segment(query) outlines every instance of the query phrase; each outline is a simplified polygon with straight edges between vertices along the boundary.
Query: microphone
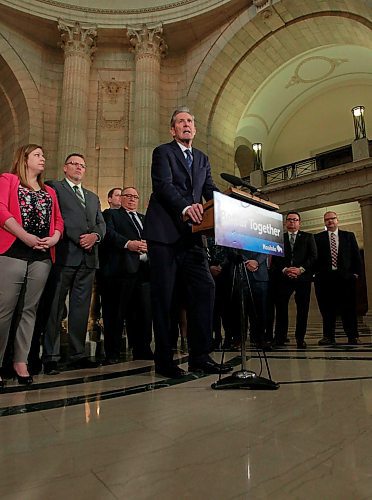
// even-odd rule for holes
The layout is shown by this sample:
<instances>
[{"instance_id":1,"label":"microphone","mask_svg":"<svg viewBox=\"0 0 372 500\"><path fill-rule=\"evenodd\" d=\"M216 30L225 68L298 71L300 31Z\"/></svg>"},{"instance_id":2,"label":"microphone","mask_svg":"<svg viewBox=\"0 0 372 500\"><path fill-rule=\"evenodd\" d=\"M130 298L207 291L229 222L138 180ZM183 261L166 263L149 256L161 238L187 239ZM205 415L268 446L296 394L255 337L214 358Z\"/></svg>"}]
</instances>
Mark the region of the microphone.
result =
<instances>
[{"instance_id":1,"label":"microphone","mask_svg":"<svg viewBox=\"0 0 372 500\"><path fill-rule=\"evenodd\" d=\"M250 190L251 194L258 192L259 194L260 190L259 189L251 185L242 179L236 176L226 173L221 173L220 175L222 179L223 179L234 186L242 186L247 188Z\"/></svg>"}]
</instances>

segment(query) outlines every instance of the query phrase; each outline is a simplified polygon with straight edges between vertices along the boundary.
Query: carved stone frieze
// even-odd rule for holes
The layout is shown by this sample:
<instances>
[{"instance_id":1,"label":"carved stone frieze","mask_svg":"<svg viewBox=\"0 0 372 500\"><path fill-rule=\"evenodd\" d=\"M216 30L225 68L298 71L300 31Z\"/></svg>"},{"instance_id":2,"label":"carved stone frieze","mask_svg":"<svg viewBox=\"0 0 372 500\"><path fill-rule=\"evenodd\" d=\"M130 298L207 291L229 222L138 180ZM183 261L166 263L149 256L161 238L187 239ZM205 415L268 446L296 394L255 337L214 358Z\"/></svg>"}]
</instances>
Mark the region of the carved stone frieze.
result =
<instances>
[{"instance_id":1,"label":"carved stone frieze","mask_svg":"<svg viewBox=\"0 0 372 500\"><path fill-rule=\"evenodd\" d=\"M103 131L113 131L124 130L125 141L128 141L129 116L130 82L117 81L114 77L111 81L100 81L99 86L97 109L97 120L96 143L100 145Z\"/></svg>"},{"instance_id":2,"label":"carved stone frieze","mask_svg":"<svg viewBox=\"0 0 372 500\"><path fill-rule=\"evenodd\" d=\"M70 22L59 19L58 24L58 28L61 33L61 40L62 38L61 46L63 49L66 56L73 54L91 58L93 55L96 49L97 27L90 25L83 25L78 22Z\"/></svg>"}]
</instances>

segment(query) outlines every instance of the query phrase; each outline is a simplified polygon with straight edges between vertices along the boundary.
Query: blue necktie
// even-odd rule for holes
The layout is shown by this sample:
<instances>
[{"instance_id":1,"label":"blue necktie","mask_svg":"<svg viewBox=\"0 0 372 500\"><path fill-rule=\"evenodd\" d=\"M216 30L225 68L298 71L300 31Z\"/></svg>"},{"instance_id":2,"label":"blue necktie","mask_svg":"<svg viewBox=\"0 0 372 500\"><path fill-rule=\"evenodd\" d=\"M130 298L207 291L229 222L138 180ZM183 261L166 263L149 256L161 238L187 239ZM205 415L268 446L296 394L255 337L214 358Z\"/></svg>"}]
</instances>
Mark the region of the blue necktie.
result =
<instances>
[{"instance_id":1,"label":"blue necktie","mask_svg":"<svg viewBox=\"0 0 372 500\"><path fill-rule=\"evenodd\" d=\"M192 174L192 170L193 158L190 150L188 149L185 150L186 157L186 161L188 169L190 173L191 174Z\"/></svg>"}]
</instances>

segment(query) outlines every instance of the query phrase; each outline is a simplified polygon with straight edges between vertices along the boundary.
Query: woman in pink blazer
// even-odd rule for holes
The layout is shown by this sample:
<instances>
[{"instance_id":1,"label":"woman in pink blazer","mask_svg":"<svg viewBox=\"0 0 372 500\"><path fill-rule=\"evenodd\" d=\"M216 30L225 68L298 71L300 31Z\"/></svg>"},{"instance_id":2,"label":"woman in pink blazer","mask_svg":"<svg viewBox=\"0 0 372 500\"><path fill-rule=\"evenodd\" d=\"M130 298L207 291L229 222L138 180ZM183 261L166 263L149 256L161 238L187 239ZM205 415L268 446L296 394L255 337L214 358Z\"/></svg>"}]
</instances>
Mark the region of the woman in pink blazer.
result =
<instances>
[{"instance_id":1,"label":"woman in pink blazer","mask_svg":"<svg viewBox=\"0 0 372 500\"><path fill-rule=\"evenodd\" d=\"M63 232L63 221L55 192L43 183L43 174L45 167L45 160L42 148L35 144L28 144L17 149L11 173L0 174L0 355L0 368L2 365L13 315L21 295L23 304L18 304L19 322L15 333L13 367L15 376L20 384L29 385L34 382L27 369L27 358L30 348L38 304L48 276L55 254L55 246ZM4 388L4 381L0 375L0 389Z\"/></svg>"}]
</instances>

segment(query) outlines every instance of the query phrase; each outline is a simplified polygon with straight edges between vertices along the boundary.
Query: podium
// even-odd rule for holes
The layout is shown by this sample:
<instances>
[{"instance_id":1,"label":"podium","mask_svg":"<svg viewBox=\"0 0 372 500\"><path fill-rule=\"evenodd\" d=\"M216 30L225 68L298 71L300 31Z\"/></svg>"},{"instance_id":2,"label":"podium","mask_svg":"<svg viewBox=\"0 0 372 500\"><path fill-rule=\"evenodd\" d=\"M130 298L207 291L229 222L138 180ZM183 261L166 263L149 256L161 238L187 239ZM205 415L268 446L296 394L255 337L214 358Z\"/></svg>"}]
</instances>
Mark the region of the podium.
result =
<instances>
[{"instance_id":1,"label":"podium","mask_svg":"<svg viewBox=\"0 0 372 500\"><path fill-rule=\"evenodd\" d=\"M222 194L224 194L232 198L247 202L259 207L266 209L270 211L275 211L279 209L279 206L269 201L264 200L245 191L240 190L236 188L230 187ZM203 205L204 211L202 224L198 225L192 225L192 232L201 232L209 234L207 235L213 234L214 230L214 200L210 200Z\"/></svg>"},{"instance_id":2,"label":"podium","mask_svg":"<svg viewBox=\"0 0 372 500\"><path fill-rule=\"evenodd\" d=\"M272 214L273 224L265 222L272 219L269 214L278 210L278 205L241 190L231 187L224 194L227 198L220 193L215 194L214 200L209 201L203 205L204 211L202 224L193 226L193 232L200 232L206 235L210 235L214 232L219 233L222 243L216 239L216 243L228 247L270 254L284 254L283 246L283 228L282 219L279 214ZM241 339L241 358L242 364L241 369L224 378L213 383L211 387L216 390L233 389L276 390L280 385L272 380L266 355L263 349L263 354L269 378L258 376L255 372L247 370L246 347L247 332L244 327L245 321L243 281L244 276L250 290L249 278L241 257L235 264L234 276L239 275L240 279ZM276 239L273 242L266 239L266 234ZM232 198L240 201L237 203L231 203L228 198ZM252 205L259 208L252 210ZM232 237L227 234L230 230ZM215 217L215 209L218 210ZM260 222L256 221L256 216Z\"/></svg>"}]
</instances>

